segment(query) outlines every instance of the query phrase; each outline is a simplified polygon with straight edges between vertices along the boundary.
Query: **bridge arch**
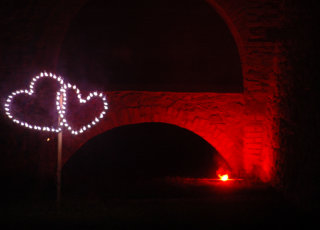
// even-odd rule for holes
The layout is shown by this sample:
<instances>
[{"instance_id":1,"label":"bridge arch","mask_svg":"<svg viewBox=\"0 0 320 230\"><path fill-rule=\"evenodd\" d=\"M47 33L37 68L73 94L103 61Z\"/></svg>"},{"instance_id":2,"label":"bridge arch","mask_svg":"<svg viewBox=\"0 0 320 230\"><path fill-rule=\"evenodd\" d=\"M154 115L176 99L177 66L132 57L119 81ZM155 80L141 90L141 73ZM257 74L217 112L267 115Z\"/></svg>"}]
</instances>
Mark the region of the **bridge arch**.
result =
<instances>
[{"instance_id":1,"label":"bridge arch","mask_svg":"<svg viewBox=\"0 0 320 230\"><path fill-rule=\"evenodd\" d=\"M192 0L185 1L181 0L143 1L130 1L124 0L121 5L116 1L108 1L94 0L86 3L77 13L71 22L62 44L57 67L58 72L69 77L70 81L75 81L79 83L80 87L93 88L97 86L104 90L172 91L177 92L243 92L243 81L240 58L236 43L227 25L210 4L204 1ZM91 81L87 80L89 74Z\"/></svg>"},{"instance_id":2,"label":"bridge arch","mask_svg":"<svg viewBox=\"0 0 320 230\"><path fill-rule=\"evenodd\" d=\"M107 115L108 119L102 120L100 124L90 131L79 136L66 136L64 144L67 150L64 155L63 160L64 163L85 143L92 138L102 133L117 127L134 124L153 122L171 124L188 130L200 136L216 149L220 154L228 163L232 169L234 174L238 176L243 167L241 134L242 130L241 124L242 120L242 102L241 95L213 93L176 93L172 93L123 91L117 92L107 92L111 105ZM173 100L178 103L172 104Z\"/></svg>"}]
</instances>

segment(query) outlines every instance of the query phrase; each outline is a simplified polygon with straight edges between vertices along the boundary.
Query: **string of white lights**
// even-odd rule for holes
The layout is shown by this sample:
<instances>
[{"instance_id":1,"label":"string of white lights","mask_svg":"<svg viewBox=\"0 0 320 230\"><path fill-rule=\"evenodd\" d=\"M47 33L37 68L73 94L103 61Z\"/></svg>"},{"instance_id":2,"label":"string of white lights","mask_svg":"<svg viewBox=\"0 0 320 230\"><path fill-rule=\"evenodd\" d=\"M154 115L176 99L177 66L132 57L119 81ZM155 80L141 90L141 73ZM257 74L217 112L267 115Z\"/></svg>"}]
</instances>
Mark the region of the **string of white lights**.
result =
<instances>
[{"instance_id":1,"label":"string of white lights","mask_svg":"<svg viewBox=\"0 0 320 230\"><path fill-rule=\"evenodd\" d=\"M62 101L62 105L59 104L61 103L57 103L57 110L59 114L60 118L60 126L63 126L73 134L76 135L80 134L88 130L94 126L105 116L106 112L108 109L108 104L106 100L106 98L104 94L100 92L92 92L84 99L76 85L72 85L68 83L63 86L57 94L57 100L61 98L61 94L63 99ZM101 99L103 103L103 109L99 116L95 117L92 121L78 129L74 129L68 122L65 115L66 113L66 108L67 98L66 91L69 89L71 89L76 93L80 103L86 103L92 99L92 98L96 97Z\"/></svg>"},{"instance_id":2,"label":"string of white lights","mask_svg":"<svg viewBox=\"0 0 320 230\"><path fill-rule=\"evenodd\" d=\"M42 72L33 78L32 79L28 89L23 89L14 91L8 96L4 105L5 112L8 117L15 123L27 128L41 131L50 132L61 132L63 127L67 128L72 134L77 135L82 133L96 125L105 115L108 108L108 103L107 103L105 95L96 91L89 94L86 99L83 99L79 89L74 85L69 84L71 83L64 83L62 76L57 76L52 73ZM11 113L11 104L13 100L17 95L24 94L31 96L34 94L34 87L37 81L43 78L50 78L56 80L60 85L60 89L57 93L56 98L56 108L58 113L60 117L60 122L57 127L39 126L41 125L30 124L26 121L22 121L14 117ZM91 122L83 126L78 130L73 128L68 122L65 115L66 113L67 97L66 92L69 88L75 91L80 102L81 103L85 103L89 101L94 97L97 97L101 99L103 103L103 109L99 116L94 118ZM62 104L60 104L60 99L62 99Z\"/></svg>"}]
</instances>

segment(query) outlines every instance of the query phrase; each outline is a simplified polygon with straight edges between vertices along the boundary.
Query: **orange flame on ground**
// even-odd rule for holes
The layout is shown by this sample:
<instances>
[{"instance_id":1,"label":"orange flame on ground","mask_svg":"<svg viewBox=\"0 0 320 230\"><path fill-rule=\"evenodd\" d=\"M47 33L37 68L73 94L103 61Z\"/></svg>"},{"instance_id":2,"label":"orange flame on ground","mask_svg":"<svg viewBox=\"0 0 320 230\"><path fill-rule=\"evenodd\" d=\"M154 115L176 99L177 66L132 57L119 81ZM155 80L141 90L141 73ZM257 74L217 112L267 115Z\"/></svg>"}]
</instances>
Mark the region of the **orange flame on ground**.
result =
<instances>
[{"instance_id":1,"label":"orange flame on ground","mask_svg":"<svg viewBox=\"0 0 320 230\"><path fill-rule=\"evenodd\" d=\"M216 172L217 177L218 175L219 180L224 181L230 180L229 179L230 171L221 167L222 168L219 168Z\"/></svg>"},{"instance_id":2,"label":"orange flame on ground","mask_svg":"<svg viewBox=\"0 0 320 230\"><path fill-rule=\"evenodd\" d=\"M228 174L224 174L224 175L219 174L218 177L221 179L219 180L226 181L227 181L229 177Z\"/></svg>"}]
</instances>

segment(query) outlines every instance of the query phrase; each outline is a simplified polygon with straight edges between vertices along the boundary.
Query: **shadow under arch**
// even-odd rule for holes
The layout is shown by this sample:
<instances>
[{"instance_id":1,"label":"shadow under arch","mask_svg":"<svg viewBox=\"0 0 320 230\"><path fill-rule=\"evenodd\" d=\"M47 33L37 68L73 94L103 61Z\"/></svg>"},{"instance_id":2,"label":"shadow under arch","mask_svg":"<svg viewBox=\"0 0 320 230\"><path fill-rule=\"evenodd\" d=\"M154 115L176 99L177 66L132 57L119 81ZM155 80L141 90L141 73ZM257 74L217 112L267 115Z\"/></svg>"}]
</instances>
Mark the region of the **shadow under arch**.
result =
<instances>
[{"instance_id":1,"label":"shadow under arch","mask_svg":"<svg viewBox=\"0 0 320 230\"><path fill-rule=\"evenodd\" d=\"M81 147L65 164L62 171L62 191L65 196L82 197L88 196L95 197L116 196L120 194L127 195L138 192L141 196L147 192L158 190L163 192L159 187L163 180L169 177L206 178L216 177L215 173L218 168L222 167L226 169L230 169L229 165L211 145L199 136L190 131L171 124L154 122L149 122L131 125L127 125L115 128L94 137Z\"/></svg>"}]
</instances>

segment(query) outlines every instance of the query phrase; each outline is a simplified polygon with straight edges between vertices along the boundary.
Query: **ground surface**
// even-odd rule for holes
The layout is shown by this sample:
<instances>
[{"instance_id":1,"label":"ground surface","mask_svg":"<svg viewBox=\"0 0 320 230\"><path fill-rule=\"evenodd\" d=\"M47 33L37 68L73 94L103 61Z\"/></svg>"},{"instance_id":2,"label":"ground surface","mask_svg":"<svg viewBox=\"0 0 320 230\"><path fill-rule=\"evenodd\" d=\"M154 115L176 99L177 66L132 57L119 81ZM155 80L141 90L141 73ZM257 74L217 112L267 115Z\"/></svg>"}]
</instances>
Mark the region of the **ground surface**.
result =
<instances>
[{"instance_id":1,"label":"ground surface","mask_svg":"<svg viewBox=\"0 0 320 230\"><path fill-rule=\"evenodd\" d=\"M148 182L143 186L139 185L124 192L115 191L107 196L88 195L88 199L64 195L60 210L57 211L55 202L51 201L8 202L4 210L2 223L3 229L26 229L27 227L49 229L65 229L71 227L75 229L131 229L135 228L144 229L232 229L240 228L251 229L307 229L311 222L312 218L293 207L277 192L265 185L260 184L250 185L243 181L230 181L226 182L190 180L175 178L170 178L164 182Z\"/></svg>"}]
</instances>

